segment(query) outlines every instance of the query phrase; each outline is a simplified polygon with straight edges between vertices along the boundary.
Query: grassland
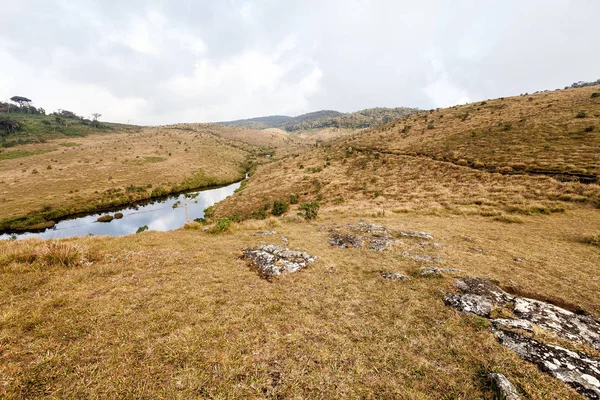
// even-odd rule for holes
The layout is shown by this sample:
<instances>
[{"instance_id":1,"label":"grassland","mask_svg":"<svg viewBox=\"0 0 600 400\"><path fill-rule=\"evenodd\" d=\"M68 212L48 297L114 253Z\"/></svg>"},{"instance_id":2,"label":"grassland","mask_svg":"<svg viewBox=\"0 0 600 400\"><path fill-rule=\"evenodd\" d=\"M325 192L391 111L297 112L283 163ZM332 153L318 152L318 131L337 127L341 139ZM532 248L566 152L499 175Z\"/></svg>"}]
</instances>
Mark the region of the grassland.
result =
<instances>
[{"instance_id":1,"label":"grassland","mask_svg":"<svg viewBox=\"0 0 600 400\"><path fill-rule=\"evenodd\" d=\"M399 154L419 155L487 170L505 172L555 173L589 175L597 178L600 173L600 97L594 97L593 93L600 92L600 85L576 89L572 89L484 101L455 107L428 111L372 129L369 133L356 136L350 145Z\"/></svg>"},{"instance_id":2,"label":"grassland","mask_svg":"<svg viewBox=\"0 0 600 400\"><path fill-rule=\"evenodd\" d=\"M328 141L287 142L272 138L254 138L255 131L205 132L206 126L185 125L142 129L140 133L63 139L50 143L56 151L0 162L1 166L69 156L45 171L42 163L28 165L27 180L56 171L70 159L73 165L60 183L65 187L67 175L106 172L97 158L118 157L110 163L121 173L101 178L107 188L149 184L176 184L195 172L198 160L213 156L232 168L205 171L206 176L234 176L239 161L254 153L262 163L236 193L215 207L214 218L236 217L221 234L196 222L172 232L147 232L119 238L91 237L53 241L0 241L0 398L295 398L494 399L486 373L503 372L527 399L584 399L571 388L537 369L497 342L486 319L463 314L444 305L443 294L454 290L454 277L423 278L416 273L423 264L405 254L434 256L443 259L442 266L461 269L457 276L487 277L528 297L548 299L600 318L599 278L600 185L558 179L549 169L567 174L596 174L596 136L572 135L584 125L597 125L596 104L590 95L599 88L585 88L496 100L418 115L372 130L335 136ZM384 251L330 247L327 229L362 220L395 229L431 232L436 245L405 237ZM301 272L264 281L240 257L241 250L261 244L279 244L317 256L317 261ZM309 222L298 216L299 205L293 204L280 218L270 216L273 200L289 200L294 193L300 202L319 201L318 219ZM488 133L484 147L473 134L499 125L488 106L505 104L500 118L513 127ZM16 215L28 200L39 206L23 185L2 193L14 197ZM566 345L561 338L537 331L531 335L547 343ZM410 281L384 280L380 272L398 272L412 277ZM269 163L261 154L269 147L277 152ZM522 128L507 117L525 114ZM276 230L273 236L255 236L258 230ZM435 115L434 129L420 126ZM580 344L569 344L573 350L591 351ZM58 145L60 140L82 144L68 147ZM37 150L48 144L36 144L22 149ZM446 118L469 111L468 118ZM571 118L584 109L586 118ZM38 194L55 190L41 186ZM401 128L410 123L407 135ZM95 196L91 187L85 196Z\"/></svg>"},{"instance_id":3,"label":"grassland","mask_svg":"<svg viewBox=\"0 0 600 400\"><path fill-rule=\"evenodd\" d=\"M412 274L419 264L400 256L401 249L418 244L405 242L392 251L380 252L358 249L330 248L326 232L319 228L358 220L350 215L326 213L315 224L299 223L286 218L278 221L250 221L234 225L231 232L215 236L196 229L164 233L148 232L124 238L88 238L60 241L74 248L85 262L67 267L25 262L19 254L31 255L48 244L37 241L0 243L0 305L3 311L0 323L0 392L4 398L309 398L491 399L493 395L484 376L491 371L503 372L532 399L580 399L580 395L521 360L494 340L485 320L464 315L444 306L440 293L453 289L453 278L416 278L409 282L384 281L378 273L383 270ZM462 269L465 275L485 276L532 293L556 296L599 315L597 267L600 256L596 248L575 241L575 236L600 224L598 212L578 210L571 213L528 220L526 224L505 225L478 216L451 217L393 214L367 220L395 228L423 230L432 233L441 246L436 252L447 260L445 265ZM239 257L239 249L263 243L280 243L280 235L289 238L289 246L319 256L318 262L305 271L270 282L260 279ZM255 230L276 229L279 235L269 238L254 237ZM484 253L474 252L473 247L484 248Z\"/></svg>"}]
</instances>

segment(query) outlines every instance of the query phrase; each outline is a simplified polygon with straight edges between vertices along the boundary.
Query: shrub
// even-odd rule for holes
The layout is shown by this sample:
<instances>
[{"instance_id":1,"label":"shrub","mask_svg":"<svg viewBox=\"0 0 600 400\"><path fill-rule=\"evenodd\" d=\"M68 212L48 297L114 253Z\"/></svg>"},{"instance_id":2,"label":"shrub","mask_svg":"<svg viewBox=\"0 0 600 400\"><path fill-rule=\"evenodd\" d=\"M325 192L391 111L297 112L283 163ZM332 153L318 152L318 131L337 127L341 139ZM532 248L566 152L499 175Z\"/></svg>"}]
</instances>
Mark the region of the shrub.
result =
<instances>
[{"instance_id":1,"label":"shrub","mask_svg":"<svg viewBox=\"0 0 600 400\"><path fill-rule=\"evenodd\" d=\"M584 111L580 111L576 116L576 118L585 118L587 117L587 113Z\"/></svg>"},{"instance_id":2,"label":"shrub","mask_svg":"<svg viewBox=\"0 0 600 400\"><path fill-rule=\"evenodd\" d=\"M584 131L585 132L590 133L588 132L593 132L595 128L594 126L589 126L585 128Z\"/></svg>"},{"instance_id":3,"label":"shrub","mask_svg":"<svg viewBox=\"0 0 600 400\"><path fill-rule=\"evenodd\" d=\"M300 205L300 210L304 211L304 217L309 220L316 219L320 205L318 201L314 201L310 202L305 202Z\"/></svg>"},{"instance_id":4,"label":"shrub","mask_svg":"<svg viewBox=\"0 0 600 400\"><path fill-rule=\"evenodd\" d=\"M580 238L580 242L586 244L587 244L595 246L600 247L600 235L588 235Z\"/></svg>"},{"instance_id":5,"label":"shrub","mask_svg":"<svg viewBox=\"0 0 600 400\"><path fill-rule=\"evenodd\" d=\"M148 230L150 228L146 225L143 226L138 228L136 232L136 234L138 234Z\"/></svg>"},{"instance_id":6,"label":"shrub","mask_svg":"<svg viewBox=\"0 0 600 400\"><path fill-rule=\"evenodd\" d=\"M212 206L208 207L204 210L204 218L211 218L214 214L214 207Z\"/></svg>"},{"instance_id":7,"label":"shrub","mask_svg":"<svg viewBox=\"0 0 600 400\"><path fill-rule=\"evenodd\" d=\"M600 98L600 92L594 92L593 94L592 92L591 98Z\"/></svg>"},{"instance_id":8,"label":"shrub","mask_svg":"<svg viewBox=\"0 0 600 400\"><path fill-rule=\"evenodd\" d=\"M229 229L230 226L232 221L228 218L217 218L215 222L214 228L210 231L215 232L223 232Z\"/></svg>"},{"instance_id":9,"label":"shrub","mask_svg":"<svg viewBox=\"0 0 600 400\"><path fill-rule=\"evenodd\" d=\"M430 122L427 127L427 129L431 130L435 128L434 123L432 122Z\"/></svg>"},{"instance_id":10,"label":"shrub","mask_svg":"<svg viewBox=\"0 0 600 400\"><path fill-rule=\"evenodd\" d=\"M276 216L279 216L283 214L288 211L289 206L287 202L282 200L275 200L273 203L273 207L271 213Z\"/></svg>"},{"instance_id":11,"label":"shrub","mask_svg":"<svg viewBox=\"0 0 600 400\"><path fill-rule=\"evenodd\" d=\"M289 203L292 204L298 204L299 200L299 198L298 194L294 193L291 193L289 196Z\"/></svg>"}]
</instances>

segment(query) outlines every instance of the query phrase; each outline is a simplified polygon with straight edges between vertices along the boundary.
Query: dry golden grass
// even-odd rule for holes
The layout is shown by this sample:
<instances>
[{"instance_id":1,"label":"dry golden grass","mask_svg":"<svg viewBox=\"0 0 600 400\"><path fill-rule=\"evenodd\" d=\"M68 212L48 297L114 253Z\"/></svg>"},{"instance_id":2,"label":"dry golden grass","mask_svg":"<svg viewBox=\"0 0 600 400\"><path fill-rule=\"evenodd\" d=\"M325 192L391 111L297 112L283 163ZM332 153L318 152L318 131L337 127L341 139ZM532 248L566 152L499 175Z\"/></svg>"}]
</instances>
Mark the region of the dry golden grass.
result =
<instances>
[{"instance_id":1,"label":"dry golden grass","mask_svg":"<svg viewBox=\"0 0 600 400\"><path fill-rule=\"evenodd\" d=\"M600 91L599 85L585 88L565 90L492 100L420 113L371 130L367 133L355 136L348 144L357 147L365 147L403 154L422 155L464 164L468 163L478 168L514 170L546 170L595 175L600 175L600 98L592 98L592 93Z\"/></svg>"},{"instance_id":2,"label":"dry golden grass","mask_svg":"<svg viewBox=\"0 0 600 400\"><path fill-rule=\"evenodd\" d=\"M314 147L268 139L263 146L249 137L202 132L206 125L145 129L138 137L148 151L138 154L121 153L126 169L151 167L171 161L153 145L170 143L177 173L198 158L188 158L190 150L214 155L236 167L237 155L217 154L224 147L244 153L252 144L276 149L280 159L260 166L239 192L218 205L214 216L248 215L296 192L302 201L318 200L322 203L317 221L309 223L298 217L296 204L282 217L228 224L224 232L195 223L173 232L148 232L119 238L97 237L57 241L0 242L0 398L308 398L493 399L486 373L502 372L530 399L582 399L572 388L545 374L497 342L485 319L462 314L444 305L443 293L454 290L454 277L422 278L416 273L422 264L402 254L426 255L444 258L443 266L463 270L458 276L476 276L497 280L504 288L600 316L600 255L596 243L600 230L600 186L560 181L541 175L505 175L472 168L471 159L499 168L509 167L503 154L514 153L510 159L538 168L546 162L529 135L555 144L553 157L569 149L569 168L557 161L557 170L596 173L595 137L543 136L549 127L503 130L497 142L486 136L495 153L481 146L461 124L483 129L498 111L506 121L524 111L526 121L551 121L553 116L532 117L548 98L561 113L553 124L579 130L565 118L586 103L585 89L488 102L457 123L398 138L392 125ZM431 232L439 246L425 244L407 237L384 252L329 247L327 227L356 222L362 219L396 229ZM240 258L240 250L262 244L282 244L281 237L288 238L288 247L319 256L317 261L301 272L266 282ZM86 138L79 147L71 147L75 164L82 146L90 157L102 142L100 136ZM583 349L539 330L534 336L543 341ZM383 280L379 272L398 272L414 277L409 281ZM445 142L461 153L447 162L431 159L445 153ZM465 110L459 107L432 113L443 119ZM277 230L276 236L254 236L256 230ZM161 176L169 167L149 171ZM501 101L509 105L491 112ZM54 157L51 153L23 158ZM168 181L185 179L185 172ZM505 136L520 133L511 141Z\"/></svg>"},{"instance_id":3,"label":"dry golden grass","mask_svg":"<svg viewBox=\"0 0 600 400\"><path fill-rule=\"evenodd\" d=\"M106 203L112 201L113 197L125 194L133 199L149 197L152 191L160 187L167 191L191 178L198 180L198 185L213 183L228 183L241 179L244 173L244 165L254 147L224 139L211 134L167 127L142 128L138 133L118 133L91 135L83 138L56 139L43 144L19 146L26 150L53 150L47 153L9 160L0 161L0 220L10 217L16 217L45 208L62 209L69 213L93 207L95 203ZM118 188L121 193L107 193ZM136 187L127 192L127 186Z\"/></svg>"},{"instance_id":4,"label":"dry golden grass","mask_svg":"<svg viewBox=\"0 0 600 400\"><path fill-rule=\"evenodd\" d=\"M461 268L465 274L497 279L503 284L562 298L598 315L600 282L596 278L600 256L595 248L572 239L585 225L590 233L600 222L597 211L579 210L572 213L528 220L526 224L505 225L479 217L449 217L394 214L369 220L392 228L425 230L433 234L442 247L436 250L420 248L417 241L405 240L386 252L331 248L321 227L357 221L334 213L324 213L315 225L282 220L250 221L235 226L230 233L215 235L194 229L163 233L149 232L122 238L90 238L61 241L97 254L98 262L80 267L43 266L20 259L4 266L1 273L0 318L0 395L5 398L311 398L492 399L485 377L487 371L503 372L532 399L581 399L569 387L537 370L495 341L483 319L464 315L443 305L441 292L453 290L453 279L416 278L407 282L382 280L380 270L411 274L419 265L399 255L404 248L443 256L446 266ZM289 239L289 246L320 257L306 270L268 282L260 278L239 257L240 249L263 243L279 243L281 234ZM1 242L1 254L20 252L21 242ZM277 229L278 236L260 238L252 234L258 229ZM44 242L30 241L25 246L44 247ZM485 249L483 253L472 251L473 246Z\"/></svg>"},{"instance_id":5,"label":"dry golden grass","mask_svg":"<svg viewBox=\"0 0 600 400\"><path fill-rule=\"evenodd\" d=\"M284 152L299 147L311 145L312 141L302 138L298 135L289 133L283 130L274 128L260 130L256 130L232 126L228 126L216 124L181 124L177 126L185 126L198 132L208 133L213 135L248 144L262 148L263 152L275 152L278 154L282 151Z\"/></svg>"},{"instance_id":6,"label":"dry golden grass","mask_svg":"<svg viewBox=\"0 0 600 400\"><path fill-rule=\"evenodd\" d=\"M424 158L357 152L347 152L334 146L303 153L296 157L288 157L276 162L260 166L242 190L218 205L216 215L221 217L239 213L243 216L247 216L276 199L287 200L292 192L298 194L301 201L320 200L322 207L333 210L353 212L359 215L386 212L417 212L422 214L455 215L479 215L500 219L506 222L519 222L522 216L556 213L579 207L593 207L600 201L600 186L569 182L560 182L545 176L505 175L475 170L470 168Z\"/></svg>"}]
</instances>

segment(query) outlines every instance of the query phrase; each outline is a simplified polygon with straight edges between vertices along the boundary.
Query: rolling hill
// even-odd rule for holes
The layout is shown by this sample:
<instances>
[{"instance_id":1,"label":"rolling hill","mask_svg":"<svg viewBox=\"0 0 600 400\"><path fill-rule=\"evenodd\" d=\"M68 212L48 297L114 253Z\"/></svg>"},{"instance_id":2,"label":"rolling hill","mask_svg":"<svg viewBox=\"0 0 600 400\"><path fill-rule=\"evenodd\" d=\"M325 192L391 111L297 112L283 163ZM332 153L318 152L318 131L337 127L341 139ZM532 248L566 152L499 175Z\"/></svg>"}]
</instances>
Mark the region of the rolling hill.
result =
<instances>
[{"instance_id":1,"label":"rolling hill","mask_svg":"<svg viewBox=\"0 0 600 400\"><path fill-rule=\"evenodd\" d=\"M367 109L351 113L343 113L331 110L326 110L308 113L295 117L278 116L264 117L225 122L219 124L237 126L255 129L277 128L292 132L332 128L353 129L363 129L386 123L412 114L418 111L417 109L401 107L399 108L377 108Z\"/></svg>"}]
</instances>

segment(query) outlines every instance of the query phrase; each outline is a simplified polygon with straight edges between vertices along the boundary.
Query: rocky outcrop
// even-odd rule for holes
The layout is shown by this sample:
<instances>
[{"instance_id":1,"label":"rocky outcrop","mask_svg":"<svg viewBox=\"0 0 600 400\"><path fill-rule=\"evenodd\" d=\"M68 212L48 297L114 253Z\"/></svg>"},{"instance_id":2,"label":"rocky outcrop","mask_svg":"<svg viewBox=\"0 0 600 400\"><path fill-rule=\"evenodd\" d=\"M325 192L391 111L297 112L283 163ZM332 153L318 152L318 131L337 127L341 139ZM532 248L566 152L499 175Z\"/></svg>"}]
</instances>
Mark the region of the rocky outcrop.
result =
<instances>
[{"instance_id":1,"label":"rocky outcrop","mask_svg":"<svg viewBox=\"0 0 600 400\"><path fill-rule=\"evenodd\" d=\"M488 374L488 376L492 383L492 386L495 392L497 400L521 400L522 398L518 393L517 389L513 386L511 382L502 374L494 373Z\"/></svg>"},{"instance_id":2,"label":"rocky outcrop","mask_svg":"<svg viewBox=\"0 0 600 400\"><path fill-rule=\"evenodd\" d=\"M408 280L412 279L403 274L391 272L386 272L388 273L381 273L382 278L387 279L404 280Z\"/></svg>"},{"instance_id":3,"label":"rocky outcrop","mask_svg":"<svg viewBox=\"0 0 600 400\"><path fill-rule=\"evenodd\" d=\"M268 231L259 231L255 232L254 236L268 236L277 234L277 232L276 231L272 231L266 230Z\"/></svg>"},{"instance_id":4,"label":"rocky outcrop","mask_svg":"<svg viewBox=\"0 0 600 400\"><path fill-rule=\"evenodd\" d=\"M398 235L402 237L415 238L425 239L428 240L432 240L434 239L432 235L426 232L410 231L398 231Z\"/></svg>"},{"instance_id":5,"label":"rocky outcrop","mask_svg":"<svg viewBox=\"0 0 600 400\"><path fill-rule=\"evenodd\" d=\"M346 234L334 233L329 234L329 244L332 246L342 248L350 248L348 247L358 248L362 247L363 243L362 237L354 235Z\"/></svg>"},{"instance_id":6,"label":"rocky outcrop","mask_svg":"<svg viewBox=\"0 0 600 400\"><path fill-rule=\"evenodd\" d=\"M356 224L348 224L342 227L335 227L330 229L329 242L331 246L342 248L358 248L365 247L372 250L383 251L390 247L396 240L388 229L382 225L370 224L362 221ZM344 231L353 233L342 232Z\"/></svg>"},{"instance_id":7,"label":"rocky outcrop","mask_svg":"<svg viewBox=\"0 0 600 400\"><path fill-rule=\"evenodd\" d=\"M462 293L447 294L444 300L446 304L465 312L489 318L495 307L509 308L516 318L498 319L491 320L494 332L500 342L515 352L524 359L535 364L543 371L569 384L579 392L591 399L600 399L600 360L581 352L572 351L561 347L540 342L530 337L535 331L535 327L548 330L565 339L578 343L586 343L598 350L600 349L600 325L597 320L589 316L576 314L560 307L542 301L510 295L488 280L477 278L458 279L456 285Z\"/></svg>"},{"instance_id":8,"label":"rocky outcrop","mask_svg":"<svg viewBox=\"0 0 600 400\"><path fill-rule=\"evenodd\" d=\"M600 325L593 318L583 315L578 315L572 312L550 304L536 300L524 298L515 298L514 307L514 312L516 316L523 320L529 321L541 327L554 332L559 336L572 341L585 341L600 352Z\"/></svg>"},{"instance_id":9,"label":"rocky outcrop","mask_svg":"<svg viewBox=\"0 0 600 400\"><path fill-rule=\"evenodd\" d=\"M296 272L305 267L310 263L314 262L318 258L315 256L311 256L305 252L293 251L281 246L273 245L265 245L243 250L243 258L247 260L253 267L257 269L260 275L266 278L271 278L278 275Z\"/></svg>"},{"instance_id":10,"label":"rocky outcrop","mask_svg":"<svg viewBox=\"0 0 600 400\"><path fill-rule=\"evenodd\" d=\"M499 330L495 330L495 334L501 343L517 353L520 357L536 365L543 371L563 381L571 386L581 394L591 399L600 399L600 360L594 359L583 353L569 350L558 346L548 345L514 332Z\"/></svg>"},{"instance_id":11,"label":"rocky outcrop","mask_svg":"<svg viewBox=\"0 0 600 400\"><path fill-rule=\"evenodd\" d=\"M441 268L433 266L424 266L419 268L419 275L423 277L434 276L441 276L445 273L451 274L463 272L461 270L453 268Z\"/></svg>"}]
</instances>

